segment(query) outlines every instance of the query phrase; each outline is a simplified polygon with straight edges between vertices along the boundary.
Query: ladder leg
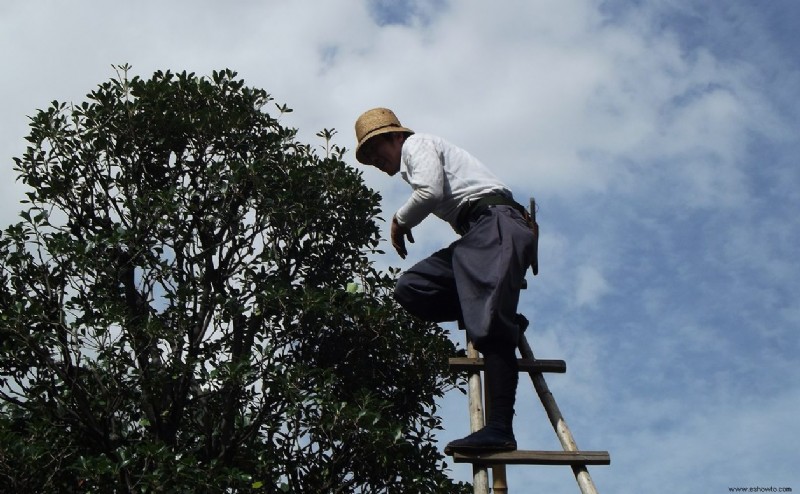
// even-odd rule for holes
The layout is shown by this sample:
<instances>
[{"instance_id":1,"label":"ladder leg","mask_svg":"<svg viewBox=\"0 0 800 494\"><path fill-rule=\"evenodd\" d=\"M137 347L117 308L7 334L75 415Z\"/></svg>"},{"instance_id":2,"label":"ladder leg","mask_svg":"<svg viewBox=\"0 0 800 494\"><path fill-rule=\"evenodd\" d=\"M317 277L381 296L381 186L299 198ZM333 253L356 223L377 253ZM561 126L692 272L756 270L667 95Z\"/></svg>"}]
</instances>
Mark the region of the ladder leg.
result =
<instances>
[{"instance_id":1,"label":"ladder leg","mask_svg":"<svg viewBox=\"0 0 800 494\"><path fill-rule=\"evenodd\" d=\"M484 425L484 418L480 371L470 373L468 380L468 395L470 415L470 424L471 432L475 432L481 429ZM488 473L486 467L478 464L473 464L473 484L474 494L489 494ZM478 352L474 347L471 341L467 337L467 354L469 358L479 358Z\"/></svg>"},{"instance_id":2,"label":"ladder leg","mask_svg":"<svg viewBox=\"0 0 800 494\"><path fill-rule=\"evenodd\" d=\"M534 387L545 409L549 419L564 450L569 451L578 451L577 445L544 378L541 373L529 372ZM585 466L572 466L573 472L582 494L597 494L596 488ZM519 340L519 349L523 359L535 359L531 346L523 332Z\"/></svg>"},{"instance_id":3,"label":"ladder leg","mask_svg":"<svg viewBox=\"0 0 800 494\"><path fill-rule=\"evenodd\" d=\"M492 473L493 483L492 492L496 494L508 494L508 488L506 474L506 465L498 465L492 467Z\"/></svg>"}]
</instances>

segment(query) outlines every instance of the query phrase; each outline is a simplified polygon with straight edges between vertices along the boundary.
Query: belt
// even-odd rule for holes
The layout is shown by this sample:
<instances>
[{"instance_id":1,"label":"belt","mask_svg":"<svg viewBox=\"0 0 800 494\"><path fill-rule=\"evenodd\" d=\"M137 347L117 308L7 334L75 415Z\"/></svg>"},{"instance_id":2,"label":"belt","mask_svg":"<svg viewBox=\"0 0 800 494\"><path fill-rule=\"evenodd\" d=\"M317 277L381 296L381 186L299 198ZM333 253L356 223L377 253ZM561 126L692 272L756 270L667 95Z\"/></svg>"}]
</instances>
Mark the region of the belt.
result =
<instances>
[{"instance_id":1,"label":"belt","mask_svg":"<svg viewBox=\"0 0 800 494\"><path fill-rule=\"evenodd\" d=\"M507 205L515 208L525 217L527 212L524 207L512 199L499 194L495 194L482 197L474 201L469 202L460 209L456 222L458 234L464 235L469 229L469 225L472 220L483 213L491 207L498 205Z\"/></svg>"}]
</instances>

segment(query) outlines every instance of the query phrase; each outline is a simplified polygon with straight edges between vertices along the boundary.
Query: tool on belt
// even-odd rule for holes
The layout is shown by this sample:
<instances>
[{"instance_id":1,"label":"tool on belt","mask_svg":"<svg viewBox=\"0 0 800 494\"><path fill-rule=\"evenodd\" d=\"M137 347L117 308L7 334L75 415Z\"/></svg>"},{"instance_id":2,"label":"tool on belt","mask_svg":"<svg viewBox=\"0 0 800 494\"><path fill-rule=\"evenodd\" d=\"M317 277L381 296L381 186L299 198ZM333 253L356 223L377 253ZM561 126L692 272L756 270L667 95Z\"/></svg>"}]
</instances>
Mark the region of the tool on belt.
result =
<instances>
[{"instance_id":1,"label":"tool on belt","mask_svg":"<svg viewBox=\"0 0 800 494\"><path fill-rule=\"evenodd\" d=\"M534 235L534 248L531 268L534 276L538 274L538 250L539 226L536 220L536 212L537 206L534 198L530 197L530 210L526 211L525 218Z\"/></svg>"},{"instance_id":2,"label":"tool on belt","mask_svg":"<svg viewBox=\"0 0 800 494\"><path fill-rule=\"evenodd\" d=\"M486 211L489 207L497 205L507 205L515 208L522 214L529 227L534 235L534 250L531 268L534 275L538 275L538 250L539 228L536 218L536 204L534 198L530 198L530 211L512 199L499 194L495 194L479 198L462 208L458 215L456 231L463 236L469 229L469 224L472 219Z\"/></svg>"}]
</instances>

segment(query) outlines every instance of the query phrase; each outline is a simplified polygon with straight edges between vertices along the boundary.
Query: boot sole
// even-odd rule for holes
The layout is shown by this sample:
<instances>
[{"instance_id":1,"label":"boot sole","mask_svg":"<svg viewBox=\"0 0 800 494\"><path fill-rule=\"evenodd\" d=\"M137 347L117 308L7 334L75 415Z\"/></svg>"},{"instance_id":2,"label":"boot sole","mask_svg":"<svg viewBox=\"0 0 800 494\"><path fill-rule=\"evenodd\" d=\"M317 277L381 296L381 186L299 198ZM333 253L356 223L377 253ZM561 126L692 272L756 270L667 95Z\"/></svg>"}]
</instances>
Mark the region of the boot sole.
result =
<instances>
[{"instance_id":1,"label":"boot sole","mask_svg":"<svg viewBox=\"0 0 800 494\"><path fill-rule=\"evenodd\" d=\"M473 454L477 453L500 452L513 451L517 449L516 444L506 443L507 444L489 445L462 446L452 447L448 446L444 448L445 455L451 455L454 453L460 453Z\"/></svg>"}]
</instances>

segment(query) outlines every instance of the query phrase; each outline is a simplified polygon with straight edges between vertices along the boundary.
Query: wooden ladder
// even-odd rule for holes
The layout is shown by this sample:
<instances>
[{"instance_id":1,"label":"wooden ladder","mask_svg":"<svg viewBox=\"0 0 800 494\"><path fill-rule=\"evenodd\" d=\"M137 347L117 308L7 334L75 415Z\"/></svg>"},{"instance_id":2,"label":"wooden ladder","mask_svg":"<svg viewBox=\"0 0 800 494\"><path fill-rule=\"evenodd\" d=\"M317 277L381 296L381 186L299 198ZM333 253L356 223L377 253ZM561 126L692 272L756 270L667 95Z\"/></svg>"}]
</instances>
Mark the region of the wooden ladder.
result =
<instances>
[{"instance_id":1,"label":"wooden ladder","mask_svg":"<svg viewBox=\"0 0 800 494\"><path fill-rule=\"evenodd\" d=\"M453 460L457 463L473 463L473 482L474 494L489 494L489 486L487 466L492 468L493 485L492 489L495 494L508 494L505 466L511 464L550 465L570 465L582 494L597 494L596 488L586 467L590 465L610 465L610 454L606 451L580 451L543 376L545 372L566 373L566 363L562 360L537 360L524 333L525 328L521 328L518 348L522 358L518 360L520 372L528 373L550 421L562 446L563 451L541 451L519 450L508 452L477 454L453 453ZM451 358L449 362L451 369L469 372L468 388L471 433L484 427L484 408L482 396L480 371L484 369L484 363L471 341L467 337L467 358ZM537 206L535 200L530 198L529 219L538 241L539 228L536 219ZM534 275L538 274L538 252L531 267ZM460 323L460 329L464 329Z\"/></svg>"},{"instance_id":2,"label":"wooden ladder","mask_svg":"<svg viewBox=\"0 0 800 494\"><path fill-rule=\"evenodd\" d=\"M473 486L475 494L489 494L488 466L492 469L492 492L499 494L506 494L508 489L506 478L506 465L567 465L571 466L582 494L598 494L586 466L591 465L610 465L610 454L606 451L580 451L543 376L545 372L562 373L566 372L566 363L562 360L537 360L534 356L525 334L521 332L518 348L522 358L518 360L520 372L527 372L561 444L564 451L536 451L524 450L479 454L453 453L454 463L473 463ZM449 363L451 369L469 372L468 389L471 431L475 432L484 426L484 410L481 385L481 373L485 364L468 337L467 342L467 358L450 358Z\"/></svg>"}]
</instances>

